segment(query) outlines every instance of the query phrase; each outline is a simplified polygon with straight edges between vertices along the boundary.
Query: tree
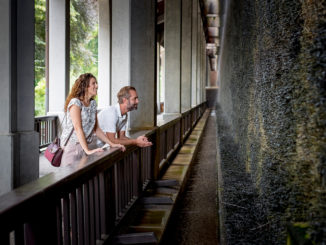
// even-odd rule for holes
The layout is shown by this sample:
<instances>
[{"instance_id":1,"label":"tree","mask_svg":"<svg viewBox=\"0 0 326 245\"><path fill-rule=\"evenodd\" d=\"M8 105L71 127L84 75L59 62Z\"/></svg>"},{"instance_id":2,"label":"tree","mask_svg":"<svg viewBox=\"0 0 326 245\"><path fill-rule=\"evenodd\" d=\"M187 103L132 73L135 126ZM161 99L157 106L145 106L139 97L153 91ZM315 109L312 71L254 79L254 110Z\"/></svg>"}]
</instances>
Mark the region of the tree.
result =
<instances>
[{"instance_id":1,"label":"tree","mask_svg":"<svg viewBox=\"0 0 326 245\"><path fill-rule=\"evenodd\" d=\"M70 5L70 78L72 84L80 73L90 72L97 76L98 72L97 64L98 56L98 5L97 0L71 0ZM45 114L45 55L46 43L45 39L46 15L46 0L35 0L35 82L35 115L37 116ZM40 89L44 89L44 92L40 93Z\"/></svg>"}]
</instances>

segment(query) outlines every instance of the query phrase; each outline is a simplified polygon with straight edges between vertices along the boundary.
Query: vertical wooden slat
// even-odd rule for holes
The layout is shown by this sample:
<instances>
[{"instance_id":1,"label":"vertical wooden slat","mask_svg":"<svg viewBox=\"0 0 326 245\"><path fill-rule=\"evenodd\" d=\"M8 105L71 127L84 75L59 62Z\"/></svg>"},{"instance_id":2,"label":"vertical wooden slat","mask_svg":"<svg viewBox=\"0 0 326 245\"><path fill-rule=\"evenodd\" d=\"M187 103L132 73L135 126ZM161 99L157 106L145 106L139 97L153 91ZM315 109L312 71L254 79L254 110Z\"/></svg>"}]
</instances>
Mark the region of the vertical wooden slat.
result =
<instances>
[{"instance_id":1,"label":"vertical wooden slat","mask_svg":"<svg viewBox=\"0 0 326 245\"><path fill-rule=\"evenodd\" d=\"M77 188L77 217L78 235L78 244L82 245L85 244L84 233L84 214L83 209L84 211L83 198L83 191L82 187L78 187L80 188Z\"/></svg>"},{"instance_id":2,"label":"vertical wooden slat","mask_svg":"<svg viewBox=\"0 0 326 245\"><path fill-rule=\"evenodd\" d=\"M155 143L150 147L155 149L152 152L153 155L152 155L154 162L153 168L151 172L151 179L155 180L159 178L159 167L161 159L160 154L161 156L161 142L160 138L161 136L160 129L156 129L155 131L154 138L152 138L152 142Z\"/></svg>"},{"instance_id":3,"label":"vertical wooden slat","mask_svg":"<svg viewBox=\"0 0 326 245\"><path fill-rule=\"evenodd\" d=\"M114 175L113 181L114 185L114 191L115 209L115 218L118 219L120 211L121 195L119 188L120 175L119 174L121 162L116 162L114 166L114 171L113 175Z\"/></svg>"},{"instance_id":4,"label":"vertical wooden slat","mask_svg":"<svg viewBox=\"0 0 326 245\"><path fill-rule=\"evenodd\" d=\"M5 245L9 245L10 243L10 239L9 234L8 232L0 231L0 238L1 244Z\"/></svg>"},{"instance_id":5,"label":"vertical wooden slat","mask_svg":"<svg viewBox=\"0 0 326 245\"><path fill-rule=\"evenodd\" d=\"M100 203L99 186L99 178L97 174L94 179L94 197L95 205L94 203L95 219L95 235L97 240L101 239L100 222Z\"/></svg>"},{"instance_id":6,"label":"vertical wooden slat","mask_svg":"<svg viewBox=\"0 0 326 245\"><path fill-rule=\"evenodd\" d=\"M70 202L71 208L71 236L72 244L74 245L78 244L78 234L77 217L77 206L76 191L73 191L71 194Z\"/></svg>"},{"instance_id":7,"label":"vertical wooden slat","mask_svg":"<svg viewBox=\"0 0 326 245\"><path fill-rule=\"evenodd\" d=\"M128 156L124 158L125 160L123 166L124 164L123 173L123 179L122 177L124 187L123 190L124 196L123 211L125 208L127 204L128 206L129 198L129 183L130 179L128 175L128 171L129 171L128 167L129 163L130 155L126 155Z\"/></svg>"},{"instance_id":8,"label":"vertical wooden slat","mask_svg":"<svg viewBox=\"0 0 326 245\"><path fill-rule=\"evenodd\" d=\"M62 218L62 214L61 199L56 199L55 205L56 207L56 217L57 235L57 239L59 245L63 244L63 235Z\"/></svg>"},{"instance_id":9,"label":"vertical wooden slat","mask_svg":"<svg viewBox=\"0 0 326 245\"><path fill-rule=\"evenodd\" d=\"M125 157L124 168L124 177L125 187L124 191L125 195L125 199L124 208L129 204L131 192L130 189L130 183L131 179L130 176L131 170L129 166L130 162L130 154Z\"/></svg>"},{"instance_id":10,"label":"vertical wooden slat","mask_svg":"<svg viewBox=\"0 0 326 245\"><path fill-rule=\"evenodd\" d=\"M95 244L95 213L94 196L94 186L93 179L91 179L88 181L89 191L89 209L90 227L90 243L88 244Z\"/></svg>"},{"instance_id":11,"label":"vertical wooden slat","mask_svg":"<svg viewBox=\"0 0 326 245\"><path fill-rule=\"evenodd\" d=\"M56 245L61 243L57 240L58 229L57 231L57 212L56 207L57 209L56 201L55 197L51 196L49 197L45 197L46 201L43 202L43 205L39 205L37 208L38 217L37 222L36 228L38 232L37 240L36 244L43 244Z\"/></svg>"},{"instance_id":12,"label":"vertical wooden slat","mask_svg":"<svg viewBox=\"0 0 326 245\"><path fill-rule=\"evenodd\" d=\"M49 137L48 126L49 122L47 119L45 122L45 127L44 134L45 138L44 142L45 144L49 142Z\"/></svg>"},{"instance_id":13,"label":"vertical wooden slat","mask_svg":"<svg viewBox=\"0 0 326 245\"><path fill-rule=\"evenodd\" d=\"M119 201L118 212L119 218L122 214L122 209L124 197L123 188L123 183L122 179L123 171L123 160L119 162L118 169L118 177L117 175L118 181L118 195Z\"/></svg>"},{"instance_id":14,"label":"vertical wooden slat","mask_svg":"<svg viewBox=\"0 0 326 245\"><path fill-rule=\"evenodd\" d=\"M109 218L107 214L108 214L107 209L109 209L108 195L107 184L107 178L105 178L105 173L103 172L102 171L99 175L99 192L100 218L100 236L108 234L108 230L109 230L108 226L108 222Z\"/></svg>"},{"instance_id":15,"label":"vertical wooden slat","mask_svg":"<svg viewBox=\"0 0 326 245\"><path fill-rule=\"evenodd\" d=\"M83 193L84 213L84 235L85 243L86 245L90 244L90 223L89 206L89 187L87 183L83 185Z\"/></svg>"},{"instance_id":16,"label":"vertical wooden slat","mask_svg":"<svg viewBox=\"0 0 326 245\"><path fill-rule=\"evenodd\" d=\"M70 196L66 195L63 198L63 215L64 233L64 244L67 245L71 244L70 239L70 217L69 213L70 209L69 201L69 197Z\"/></svg>"},{"instance_id":17,"label":"vertical wooden slat","mask_svg":"<svg viewBox=\"0 0 326 245\"><path fill-rule=\"evenodd\" d=\"M146 159L146 152L149 147L145 147L147 148L142 148L140 152L140 164L139 162L141 176L140 181L141 179L141 185L143 186L144 183L147 177L146 173L147 171L147 163L145 159Z\"/></svg>"},{"instance_id":18,"label":"vertical wooden slat","mask_svg":"<svg viewBox=\"0 0 326 245\"><path fill-rule=\"evenodd\" d=\"M132 157L131 168L133 169L133 173L131 177L132 178L133 188L133 198L138 197L140 192L142 189L142 185L143 181L141 179L141 170L143 166L143 163L141 157L142 154L139 152L141 152L138 148L137 151L136 151L132 153ZM140 161L138 160L141 159Z\"/></svg>"},{"instance_id":19,"label":"vertical wooden slat","mask_svg":"<svg viewBox=\"0 0 326 245\"><path fill-rule=\"evenodd\" d=\"M152 164L151 163L155 161L152 161L152 154L153 148L151 145L149 148L148 146L147 153L147 158L146 171L147 175L146 175L148 180L152 179L151 173L151 169L153 168L151 168Z\"/></svg>"},{"instance_id":20,"label":"vertical wooden slat","mask_svg":"<svg viewBox=\"0 0 326 245\"><path fill-rule=\"evenodd\" d=\"M117 215L118 211L117 212L116 199L117 195L116 190L117 190L116 185L117 182L115 178L116 178L116 174L115 170L117 163L115 163L113 168L110 168L107 175L106 187L108 194L107 193L108 203L109 205L107 206L108 210L109 224L108 222L110 231L112 229L113 229Z\"/></svg>"},{"instance_id":21,"label":"vertical wooden slat","mask_svg":"<svg viewBox=\"0 0 326 245\"><path fill-rule=\"evenodd\" d=\"M14 235L14 239L15 243L13 244L17 245L16 244L18 245L21 244L23 245L24 243L25 238L24 235L24 225L18 225L20 226L16 228L13 235ZM7 235L9 238L8 234ZM2 241L1 239L0 241ZM2 242L1 243L2 245Z\"/></svg>"},{"instance_id":22,"label":"vertical wooden slat","mask_svg":"<svg viewBox=\"0 0 326 245\"><path fill-rule=\"evenodd\" d=\"M132 152L130 156L129 167L130 184L129 186L130 192L129 199L132 200L137 194L134 189L135 184L134 181L134 177L135 171L138 166L137 165L135 169L134 166L134 160L135 162L134 156L137 151L138 153L138 149L133 152Z\"/></svg>"}]
</instances>

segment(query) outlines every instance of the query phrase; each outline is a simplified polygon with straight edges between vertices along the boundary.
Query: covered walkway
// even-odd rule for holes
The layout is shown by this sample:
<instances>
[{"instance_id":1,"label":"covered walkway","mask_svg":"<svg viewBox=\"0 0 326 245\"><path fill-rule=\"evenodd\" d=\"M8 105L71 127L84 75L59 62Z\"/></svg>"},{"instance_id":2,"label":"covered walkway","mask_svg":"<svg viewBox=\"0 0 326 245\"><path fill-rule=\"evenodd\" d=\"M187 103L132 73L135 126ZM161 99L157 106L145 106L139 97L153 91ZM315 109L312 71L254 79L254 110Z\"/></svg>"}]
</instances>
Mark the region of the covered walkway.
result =
<instances>
[{"instance_id":1,"label":"covered walkway","mask_svg":"<svg viewBox=\"0 0 326 245\"><path fill-rule=\"evenodd\" d=\"M175 244L192 245L204 244L209 245L214 245L218 244L218 213L217 209L218 205L217 190L217 172L216 149L216 115L214 110L210 115L199 146L198 152L193 163L187 183L186 187L177 204L170 220L166 231L163 237L162 244L167 245Z\"/></svg>"}]
</instances>

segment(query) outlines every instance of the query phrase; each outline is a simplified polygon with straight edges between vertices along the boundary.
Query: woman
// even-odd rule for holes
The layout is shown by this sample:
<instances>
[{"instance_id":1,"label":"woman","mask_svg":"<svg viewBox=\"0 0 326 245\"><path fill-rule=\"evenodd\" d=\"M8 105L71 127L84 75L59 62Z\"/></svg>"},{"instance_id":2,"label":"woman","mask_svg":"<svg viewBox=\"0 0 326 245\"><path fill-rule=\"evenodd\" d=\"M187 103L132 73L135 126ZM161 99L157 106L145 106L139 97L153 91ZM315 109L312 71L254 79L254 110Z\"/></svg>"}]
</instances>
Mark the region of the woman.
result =
<instances>
[{"instance_id":1,"label":"woman","mask_svg":"<svg viewBox=\"0 0 326 245\"><path fill-rule=\"evenodd\" d=\"M97 91L98 87L96 79L91 73L86 73L79 76L79 77L75 82L66 100L64 110L66 114L66 119L63 123L63 131L61 137L61 144L64 149L64 152L62 158L62 165L70 164L79 159L80 159L84 152L88 155L90 155L94 153L104 151L100 148L90 149L94 131L99 139L107 143L112 147L117 147L124 151L125 147L120 144L114 144L108 139L98 125L97 120L97 107L96 102L93 98L97 95ZM66 146L64 145L67 139L69 140ZM68 139L70 134L71 134L70 138Z\"/></svg>"}]
</instances>

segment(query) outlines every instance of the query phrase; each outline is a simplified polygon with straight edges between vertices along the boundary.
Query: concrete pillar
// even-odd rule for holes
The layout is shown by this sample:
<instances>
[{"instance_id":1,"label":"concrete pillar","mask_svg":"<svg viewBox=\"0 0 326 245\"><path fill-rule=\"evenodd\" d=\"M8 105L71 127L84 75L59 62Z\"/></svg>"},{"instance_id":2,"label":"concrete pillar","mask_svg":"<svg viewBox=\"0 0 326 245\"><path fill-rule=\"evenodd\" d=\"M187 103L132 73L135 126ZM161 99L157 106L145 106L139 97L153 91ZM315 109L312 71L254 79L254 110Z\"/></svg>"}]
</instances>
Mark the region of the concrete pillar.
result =
<instances>
[{"instance_id":1,"label":"concrete pillar","mask_svg":"<svg viewBox=\"0 0 326 245\"><path fill-rule=\"evenodd\" d=\"M191 108L191 93L192 65L192 24L191 20L192 16L192 1L186 0L182 0L182 30L181 35L182 33L181 41L182 45L181 46L181 112L185 111Z\"/></svg>"},{"instance_id":2,"label":"concrete pillar","mask_svg":"<svg viewBox=\"0 0 326 245\"><path fill-rule=\"evenodd\" d=\"M161 85L160 90L161 88L160 95L160 101L163 102L164 102L165 98L165 71L164 73L165 69L165 49L161 56L161 65L162 63L161 72ZM164 111L164 106L163 109Z\"/></svg>"},{"instance_id":3,"label":"concrete pillar","mask_svg":"<svg viewBox=\"0 0 326 245\"><path fill-rule=\"evenodd\" d=\"M70 28L69 16L70 8L70 1L66 0L57 0L55 1L49 1L49 74L49 114L59 114L63 111L65 100L69 92L69 82L70 76L69 72L70 62L70 34L69 36Z\"/></svg>"},{"instance_id":4,"label":"concrete pillar","mask_svg":"<svg viewBox=\"0 0 326 245\"><path fill-rule=\"evenodd\" d=\"M0 62L0 74L2 87L0 90L0 163L0 194L6 193L12 189L26 183L38 178L39 172L38 135L34 130L34 1L18 0L2 0L0 10L0 28L1 32L0 41L0 51L2 55Z\"/></svg>"},{"instance_id":5,"label":"concrete pillar","mask_svg":"<svg viewBox=\"0 0 326 245\"><path fill-rule=\"evenodd\" d=\"M99 87L98 94L98 109L104 108L110 105L111 101L111 40L111 17L110 0L99 0L98 5L99 3L99 23L98 46L98 83Z\"/></svg>"},{"instance_id":6,"label":"concrete pillar","mask_svg":"<svg viewBox=\"0 0 326 245\"><path fill-rule=\"evenodd\" d=\"M137 90L140 102L137 111L130 113L130 128L137 129L151 128L156 126L156 56L156 35L155 31L156 25L156 1L140 0L131 0L131 10L130 14L131 32L130 40L131 46L130 66L131 72L130 77L131 83Z\"/></svg>"},{"instance_id":7,"label":"concrete pillar","mask_svg":"<svg viewBox=\"0 0 326 245\"><path fill-rule=\"evenodd\" d=\"M197 14L198 12L198 22L197 43L197 75L196 94L196 104L197 106L200 102L200 91L201 73L201 40L202 24L202 20L200 14L200 9L198 4Z\"/></svg>"},{"instance_id":8,"label":"concrete pillar","mask_svg":"<svg viewBox=\"0 0 326 245\"><path fill-rule=\"evenodd\" d=\"M130 34L130 23L131 25L130 16L130 1L122 0L112 0L112 29L112 35L111 39L112 43L112 57L111 64L112 68L111 77L111 99L110 104L117 104L117 94L121 87L125 86L130 85L130 47L131 43Z\"/></svg>"},{"instance_id":9,"label":"concrete pillar","mask_svg":"<svg viewBox=\"0 0 326 245\"><path fill-rule=\"evenodd\" d=\"M157 83L156 81L156 102L157 114L160 113L160 93L161 91L159 82L160 80L160 45L157 41L156 48L156 79Z\"/></svg>"},{"instance_id":10,"label":"concrete pillar","mask_svg":"<svg viewBox=\"0 0 326 245\"><path fill-rule=\"evenodd\" d=\"M197 104L196 98L197 84L197 55L198 31L198 0L193 0L192 3L192 53L191 57L192 61L192 68L191 87L191 105L194 106Z\"/></svg>"},{"instance_id":11,"label":"concrete pillar","mask_svg":"<svg viewBox=\"0 0 326 245\"><path fill-rule=\"evenodd\" d=\"M201 102L205 101L204 100L205 87L206 79L205 77L206 73L206 58L205 45L206 47L205 39L205 35L203 30L202 35L202 50L201 48L202 56L202 73L201 90Z\"/></svg>"},{"instance_id":12,"label":"concrete pillar","mask_svg":"<svg viewBox=\"0 0 326 245\"><path fill-rule=\"evenodd\" d=\"M165 7L164 18L165 22L164 31L165 58L165 112L166 113L180 113L181 108L180 87L181 83L180 79L181 71L180 72L181 66L181 0L165 0Z\"/></svg>"},{"instance_id":13,"label":"concrete pillar","mask_svg":"<svg viewBox=\"0 0 326 245\"><path fill-rule=\"evenodd\" d=\"M126 1L116 0L112 0L112 38L112 58L111 62L112 66L111 79L111 104L117 103L117 92L124 86L130 85L136 88L140 101L137 111L130 113L129 129L152 128L156 123L156 110L155 106L156 94L156 54L155 17L156 5L155 1L137 0ZM146 117L142 116L146 114Z\"/></svg>"}]
</instances>

